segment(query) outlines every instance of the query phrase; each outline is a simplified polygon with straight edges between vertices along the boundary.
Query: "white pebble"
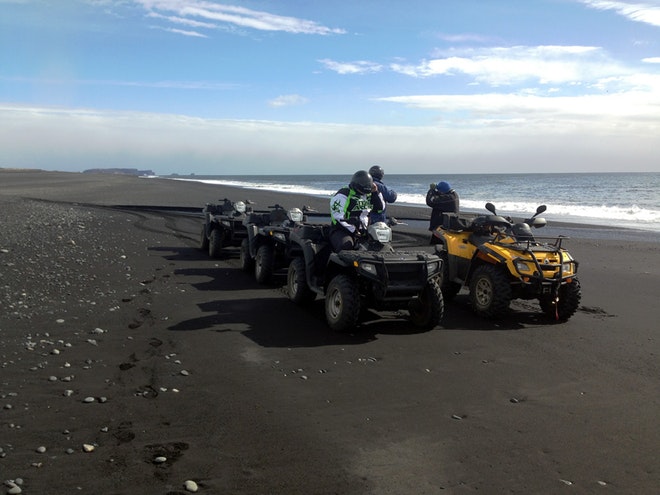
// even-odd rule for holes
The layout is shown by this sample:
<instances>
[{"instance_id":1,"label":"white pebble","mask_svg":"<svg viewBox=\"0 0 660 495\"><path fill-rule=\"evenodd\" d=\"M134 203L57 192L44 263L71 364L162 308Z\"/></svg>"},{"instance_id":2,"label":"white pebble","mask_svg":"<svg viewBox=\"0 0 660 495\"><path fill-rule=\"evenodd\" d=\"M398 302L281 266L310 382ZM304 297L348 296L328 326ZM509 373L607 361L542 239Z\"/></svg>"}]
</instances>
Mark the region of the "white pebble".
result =
<instances>
[{"instance_id":1,"label":"white pebble","mask_svg":"<svg viewBox=\"0 0 660 495\"><path fill-rule=\"evenodd\" d=\"M66 321L63 319L58 319L57 318L56 323L61 324L62 324Z\"/></svg>"},{"instance_id":2,"label":"white pebble","mask_svg":"<svg viewBox=\"0 0 660 495\"><path fill-rule=\"evenodd\" d=\"M82 448L84 452L89 453L93 452L95 449L94 445L90 444L83 444Z\"/></svg>"},{"instance_id":3,"label":"white pebble","mask_svg":"<svg viewBox=\"0 0 660 495\"><path fill-rule=\"evenodd\" d=\"M53 349L51 352L51 354L55 355L59 355L60 354L60 350L56 349Z\"/></svg>"},{"instance_id":4,"label":"white pebble","mask_svg":"<svg viewBox=\"0 0 660 495\"><path fill-rule=\"evenodd\" d=\"M36 449L36 452L41 453L45 453L47 449L46 448L45 446L41 446Z\"/></svg>"},{"instance_id":5,"label":"white pebble","mask_svg":"<svg viewBox=\"0 0 660 495\"><path fill-rule=\"evenodd\" d=\"M198 486L196 482L191 480L188 480L184 482L184 486L186 490L193 493L198 491Z\"/></svg>"},{"instance_id":6,"label":"white pebble","mask_svg":"<svg viewBox=\"0 0 660 495\"><path fill-rule=\"evenodd\" d=\"M22 493L22 489L17 484L13 483L10 484L12 485L8 485L7 495L17 495Z\"/></svg>"},{"instance_id":7,"label":"white pebble","mask_svg":"<svg viewBox=\"0 0 660 495\"><path fill-rule=\"evenodd\" d=\"M158 464L165 463L167 460L167 458L163 456L159 456L154 459L154 463Z\"/></svg>"},{"instance_id":8,"label":"white pebble","mask_svg":"<svg viewBox=\"0 0 660 495\"><path fill-rule=\"evenodd\" d=\"M179 373L184 376L188 376L190 375L189 371L188 371L184 369L184 370L179 371L181 372Z\"/></svg>"},{"instance_id":9,"label":"white pebble","mask_svg":"<svg viewBox=\"0 0 660 495\"><path fill-rule=\"evenodd\" d=\"M96 399L95 398L90 396L83 399L83 402L86 403L90 403L95 402Z\"/></svg>"},{"instance_id":10,"label":"white pebble","mask_svg":"<svg viewBox=\"0 0 660 495\"><path fill-rule=\"evenodd\" d=\"M63 395L67 397L69 397L73 395L74 391L70 389L68 389L64 391Z\"/></svg>"}]
</instances>

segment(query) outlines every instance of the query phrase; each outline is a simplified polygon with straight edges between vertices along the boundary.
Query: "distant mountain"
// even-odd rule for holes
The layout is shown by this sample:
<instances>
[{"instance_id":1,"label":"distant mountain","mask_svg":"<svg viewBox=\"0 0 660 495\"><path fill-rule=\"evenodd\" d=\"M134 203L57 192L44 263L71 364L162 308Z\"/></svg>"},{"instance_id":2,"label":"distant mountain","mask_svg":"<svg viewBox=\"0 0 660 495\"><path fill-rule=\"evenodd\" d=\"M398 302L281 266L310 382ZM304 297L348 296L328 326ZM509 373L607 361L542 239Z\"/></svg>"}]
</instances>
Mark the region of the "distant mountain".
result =
<instances>
[{"instance_id":1,"label":"distant mountain","mask_svg":"<svg viewBox=\"0 0 660 495\"><path fill-rule=\"evenodd\" d=\"M152 176L156 174L151 170L141 170L129 168L99 168L95 169L88 169L83 171L83 173L110 174L130 175L141 176Z\"/></svg>"}]
</instances>

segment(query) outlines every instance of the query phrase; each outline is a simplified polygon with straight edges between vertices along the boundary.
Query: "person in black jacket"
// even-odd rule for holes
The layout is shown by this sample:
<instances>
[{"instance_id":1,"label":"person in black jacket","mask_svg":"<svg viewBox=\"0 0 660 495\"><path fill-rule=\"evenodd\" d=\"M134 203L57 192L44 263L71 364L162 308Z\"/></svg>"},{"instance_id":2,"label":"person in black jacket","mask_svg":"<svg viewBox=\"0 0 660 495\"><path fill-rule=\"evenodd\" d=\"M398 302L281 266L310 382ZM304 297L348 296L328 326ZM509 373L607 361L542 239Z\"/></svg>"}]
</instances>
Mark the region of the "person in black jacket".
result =
<instances>
[{"instance_id":1,"label":"person in black jacket","mask_svg":"<svg viewBox=\"0 0 660 495\"><path fill-rule=\"evenodd\" d=\"M365 231L369 224L369 214L371 210L381 211L384 207L381 196L370 174L362 169L354 174L348 187L344 187L337 191L330 201L330 210L331 222L330 241L333 251L338 252L345 249L354 249L358 234Z\"/></svg>"},{"instance_id":2,"label":"person in black jacket","mask_svg":"<svg viewBox=\"0 0 660 495\"><path fill-rule=\"evenodd\" d=\"M383 168L377 165L373 165L369 170L369 174L372 176L373 180L377 187L383 204L383 209L380 211L374 209L369 213L370 224L378 222L387 222L386 208L388 203L394 203L397 198L397 193L393 189L386 186L383 182L384 172Z\"/></svg>"},{"instance_id":3,"label":"person in black jacket","mask_svg":"<svg viewBox=\"0 0 660 495\"><path fill-rule=\"evenodd\" d=\"M429 230L433 230L438 226L442 224L442 213L459 213L459 194L452 188L448 182L442 181L437 184L431 184L426 196L426 204L432 208Z\"/></svg>"}]
</instances>

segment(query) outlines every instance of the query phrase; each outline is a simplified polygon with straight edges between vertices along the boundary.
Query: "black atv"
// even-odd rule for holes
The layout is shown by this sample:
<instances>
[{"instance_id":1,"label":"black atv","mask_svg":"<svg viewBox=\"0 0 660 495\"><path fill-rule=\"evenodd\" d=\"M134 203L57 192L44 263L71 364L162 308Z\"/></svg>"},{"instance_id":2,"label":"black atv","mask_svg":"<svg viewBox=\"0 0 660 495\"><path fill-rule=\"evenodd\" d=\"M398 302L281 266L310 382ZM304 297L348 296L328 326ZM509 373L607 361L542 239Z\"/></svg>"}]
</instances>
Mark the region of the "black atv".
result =
<instances>
[{"instance_id":1,"label":"black atv","mask_svg":"<svg viewBox=\"0 0 660 495\"><path fill-rule=\"evenodd\" d=\"M289 234L294 225L306 220L305 214L314 210L309 207L287 209L277 204L269 207L271 211L263 212L255 212L247 214L244 222L247 232L247 236L241 243L240 257L243 270L249 272L254 270L255 278L258 283L263 284L268 283L275 272L288 267L289 259Z\"/></svg>"},{"instance_id":2,"label":"black atv","mask_svg":"<svg viewBox=\"0 0 660 495\"><path fill-rule=\"evenodd\" d=\"M300 305L310 304L318 295L325 296L325 314L328 325L337 332L347 332L353 330L359 323L361 312L366 309L383 310L408 310L412 323L420 328L431 329L440 323L445 309L440 285L441 259L434 254L414 251L394 251L391 245L392 232L390 227L381 221L370 226L361 238L357 249L332 252L329 241L330 226L305 224L295 226L290 233L290 261L287 277L287 291L290 299Z\"/></svg>"},{"instance_id":3,"label":"black atv","mask_svg":"<svg viewBox=\"0 0 660 495\"><path fill-rule=\"evenodd\" d=\"M243 222L247 214L252 211L251 202L250 200L234 202L228 199L223 199L219 204L207 203L202 211L204 218L204 223L201 229L200 242L200 249L207 251L212 258L220 258L223 248L228 247L238 247L247 236L247 232Z\"/></svg>"}]
</instances>

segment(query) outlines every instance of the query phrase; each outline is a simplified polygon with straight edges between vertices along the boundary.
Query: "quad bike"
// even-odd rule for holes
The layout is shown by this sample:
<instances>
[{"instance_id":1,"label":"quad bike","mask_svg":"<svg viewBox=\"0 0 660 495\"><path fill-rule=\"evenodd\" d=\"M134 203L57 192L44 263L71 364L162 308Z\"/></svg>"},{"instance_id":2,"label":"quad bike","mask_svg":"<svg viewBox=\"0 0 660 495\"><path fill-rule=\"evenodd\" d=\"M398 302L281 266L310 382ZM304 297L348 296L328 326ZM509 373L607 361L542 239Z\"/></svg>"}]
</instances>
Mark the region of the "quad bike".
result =
<instances>
[{"instance_id":1,"label":"quad bike","mask_svg":"<svg viewBox=\"0 0 660 495\"><path fill-rule=\"evenodd\" d=\"M310 304L318 295L325 296L325 317L330 328L338 332L349 332L359 324L361 314L368 309L383 310L408 310L412 323L420 328L431 329L440 323L445 309L440 285L441 259L434 254L423 252L396 251L391 247L392 232L390 227L381 221L369 226L359 240L357 249L332 252L329 241L330 225L299 224L293 228L290 235L291 257L287 277L287 291L290 299L300 305Z\"/></svg>"},{"instance_id":2,"label":"quad bike","mask_svg":"<svg viewBox=\"0 0 660 495\"><path fill-rule=\"evenodd\" d=\"M530 228L540 228L546 225L546 220L537 216L547 210L545 205L539 206L533 216L521 222L513 223L511 219L497 215L494 205L488 202L485 207L492 215L477 216L470 222L454 213L443 213L443 224L433 231L431 242L444 262L442 288L445 299L449 300L455 296L463 286L468 287L471 305L477 314L491 318L499 318L507 313L512 299L538 299L543 312L557 321L566 321L577 311L581 298L581 288L576 275L579 263L561 246L565 236L536 238Z\"/></svg>"},{"instance_id":3,"label":"quad bike","mask_svg":"<svg viewBox=\"0 0 660 495\"><path fill-rule=\"evenodd\" d=\"M207 251L212 258L220 258L223 248L231 246L235 247L240 246L242 242L247 236L247 232L243 223L247 213L252 212L251 200L233 202L228 199L224 199L218 204L207 203L202 211L204 215L204 225L202 226L200 240L200 249Z\"/></svg>"},{"instance_id":4,"label":"quad bike","mask_svg":"<svg viewBox=\"0 0 660 495\"><path fill-rule=\"evenodd\" d=\"M248 272L254 270L255 278L258 283L263 284L268 283L275 272L288 266L289 258L289 234L293 226L306 220L306 213L314 210L307 206L285 210L281 205L277 204L269 207L271 211L263 212L254 212L247 215L243 222L247 232L247 236L241 243L240 257L243 270Z\"/></svg>"}]
</instances>

